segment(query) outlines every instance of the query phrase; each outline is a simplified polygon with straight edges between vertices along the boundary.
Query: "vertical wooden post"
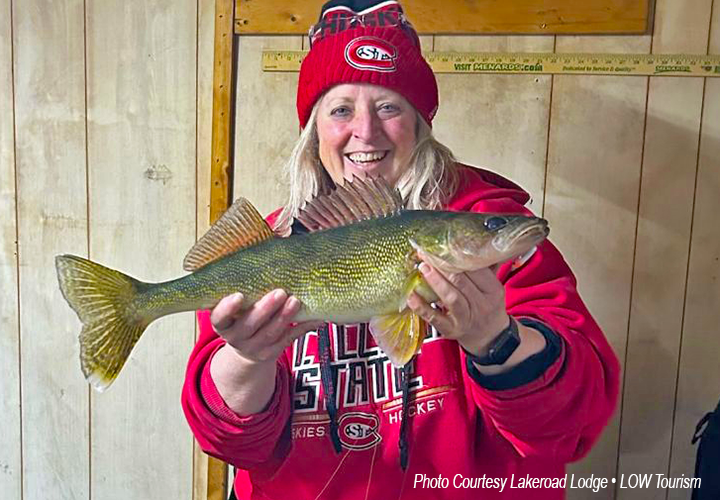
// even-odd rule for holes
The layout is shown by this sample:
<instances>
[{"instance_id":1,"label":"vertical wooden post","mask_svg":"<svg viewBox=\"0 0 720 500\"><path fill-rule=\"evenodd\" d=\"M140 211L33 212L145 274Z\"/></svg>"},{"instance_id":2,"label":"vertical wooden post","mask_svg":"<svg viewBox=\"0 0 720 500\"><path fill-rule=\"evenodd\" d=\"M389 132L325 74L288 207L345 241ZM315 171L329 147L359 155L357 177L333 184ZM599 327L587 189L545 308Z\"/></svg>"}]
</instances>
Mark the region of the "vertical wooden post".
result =
<instances>
[{"instance_id":1,"label":"vertical wooden post","mask_svg":"<svg viewBox=\"0 0 720 500\"><path fill-rule=\"evenodd\" d=\"M210 211L210 223L216 221L228 207L230 192L230 173L232 153L232 128L231 124L232 110L233 41L233 0L216 0L216 8L214 52L212 140L211 192Z\"/></svg>"},{"instance_id":2,"label":"vertical wooden post","mask_svg":"<svg viewBox=\"0 0 720 500\"><path fill-rule=\"evenodd\" d=\"M233 38L234 0L216 0L216 9L214 43L213 96L211 174L210 223L216 221L228 207L230 199L230 173L232 157L232 131L231 120L232 116ZM227 473L227 465L221 461L208 456L207 489L207 500L225 500L228 494Z\"/></svg>"}]
</instances>

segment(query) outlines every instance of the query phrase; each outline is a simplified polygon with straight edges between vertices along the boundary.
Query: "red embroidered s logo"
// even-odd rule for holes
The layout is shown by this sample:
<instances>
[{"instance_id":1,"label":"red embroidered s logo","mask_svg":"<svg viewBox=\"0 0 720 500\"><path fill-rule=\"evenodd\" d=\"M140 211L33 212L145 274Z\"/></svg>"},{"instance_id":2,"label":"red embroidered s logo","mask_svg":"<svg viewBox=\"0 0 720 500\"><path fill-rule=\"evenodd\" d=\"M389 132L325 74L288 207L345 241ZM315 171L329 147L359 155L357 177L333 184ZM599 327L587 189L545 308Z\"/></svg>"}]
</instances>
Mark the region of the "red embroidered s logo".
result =
<instances>
[{"instance_id":1,"label":"red embroidered s logo","mask_svg":"<svg viewBox=\"0 0 720 500\"><path fill-rule=\"evenodd\" d=\"M345 48L345 58L348 64L358 69L385 72L391 72L396 70L397 49L387 41L375 37L367 36L353 39Z\"/></svg>"}]
</instances>

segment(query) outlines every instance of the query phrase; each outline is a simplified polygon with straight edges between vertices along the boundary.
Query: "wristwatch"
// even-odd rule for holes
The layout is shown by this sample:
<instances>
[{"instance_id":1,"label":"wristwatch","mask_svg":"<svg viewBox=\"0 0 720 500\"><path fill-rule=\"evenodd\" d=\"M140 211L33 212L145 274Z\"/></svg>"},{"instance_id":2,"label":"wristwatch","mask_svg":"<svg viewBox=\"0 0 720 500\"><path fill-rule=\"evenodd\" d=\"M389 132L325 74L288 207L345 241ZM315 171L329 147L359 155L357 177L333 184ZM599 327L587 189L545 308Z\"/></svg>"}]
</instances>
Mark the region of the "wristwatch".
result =
<instances>
[{"instance_id":1,"label":"wristwatch","mask_svg":"<svg viewBox=\"0 0 720 500\"><path fill-rule=\"evenodd\" d=\"M520 338L517 323L511 316L509 325L499 333L489 346L486 354L482 356L478 356L469 352L463 348L467 356L475 363L482 366L503 365L515 351L520 344Z\"/></svg>"}]
</instances>

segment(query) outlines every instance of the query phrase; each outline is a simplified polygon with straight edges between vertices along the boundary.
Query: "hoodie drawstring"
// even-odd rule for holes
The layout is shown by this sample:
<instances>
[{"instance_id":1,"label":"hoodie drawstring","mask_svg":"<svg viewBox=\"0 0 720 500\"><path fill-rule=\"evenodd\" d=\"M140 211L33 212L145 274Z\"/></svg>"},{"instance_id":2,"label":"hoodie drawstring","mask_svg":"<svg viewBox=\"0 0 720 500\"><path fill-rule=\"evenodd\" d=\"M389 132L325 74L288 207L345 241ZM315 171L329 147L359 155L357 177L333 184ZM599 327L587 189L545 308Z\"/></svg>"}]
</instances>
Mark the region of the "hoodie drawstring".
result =
<instances>
[{"instance_id":1,"label":"hoodie drawstring","mask_svg":"<svg viewBox=\"0 0 720 500\"><path fill-rule=\"evenodd\" d=\"M408 460L408 434L409 430L407 414L409 406L409 383L412 365L412 360L403 366L400 372L401 376L402 407L400 431L399 438L400 464L403 471L407 470Z\"/></svg>"},{"instance_id":2,"label":"hoodie drawstring","mask_svg":"<svg viewBox=\"0 0 720 500\"><path fill-rule=\"evenodd\" d=\"M325 323L318 330L318 347L319 351L321 379L323 388L325 405L330 419L330 437L334 448L337 453L341 453L342 449L339 434L337 419L337 411L335 397L335 378L330 359L330 343L329 324ZM409 448L408 439L409 425L406 417L409 405L409 385L412 368L412 359L400 369L402 404L401 423L398 443L400 455L400 464L403 471L407 470Z\"/></svg>"},{"instance_id":3,"label":"hoodie drawstring","mask_svg":"<svg viewBox=\"0 0 720 500\"><path fill-rule=\"evenodd\" d=\"M321 378L324 394L325 405L329 415L330 421L330 435L334 448L337 453L341 453L342 450L339 436L337 420L337 409L335 403L335 382L332 368L330 360L330 347L329 324L325 322L318 331L318 344L320 359L320 364Z\"/></svg>"}]
</instances>

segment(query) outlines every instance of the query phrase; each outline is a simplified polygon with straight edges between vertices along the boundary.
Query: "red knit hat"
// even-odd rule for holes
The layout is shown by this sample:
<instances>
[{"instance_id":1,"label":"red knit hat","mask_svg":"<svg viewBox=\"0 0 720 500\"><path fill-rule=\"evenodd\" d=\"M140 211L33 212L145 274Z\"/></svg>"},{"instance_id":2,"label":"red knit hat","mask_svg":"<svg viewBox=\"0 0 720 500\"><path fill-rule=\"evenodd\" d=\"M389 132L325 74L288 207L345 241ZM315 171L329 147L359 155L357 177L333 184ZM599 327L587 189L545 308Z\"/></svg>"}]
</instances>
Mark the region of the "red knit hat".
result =
<instances>
[{"instance_id":1,"label":"red knit hat","mask_svg":"<svg viewBox=\"0 0 720 500\"><path fill-rule=\"evenodd\" d=\"M438 107L438 90L434 73L421 54L419 40L415 31L405 18L400 4L394 0L385 1L371 0L334 0L325 4L322 10L319 23L310 29L311 49L303 61L299 77L297 96L297 110L301 128L306 126L313 107L322 94L335 85L346 83L369 83L385 87L399 93L413 105L429 125L432 121Z\"/></svg>"}]
</instances>

